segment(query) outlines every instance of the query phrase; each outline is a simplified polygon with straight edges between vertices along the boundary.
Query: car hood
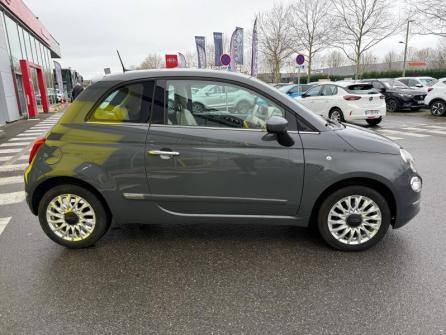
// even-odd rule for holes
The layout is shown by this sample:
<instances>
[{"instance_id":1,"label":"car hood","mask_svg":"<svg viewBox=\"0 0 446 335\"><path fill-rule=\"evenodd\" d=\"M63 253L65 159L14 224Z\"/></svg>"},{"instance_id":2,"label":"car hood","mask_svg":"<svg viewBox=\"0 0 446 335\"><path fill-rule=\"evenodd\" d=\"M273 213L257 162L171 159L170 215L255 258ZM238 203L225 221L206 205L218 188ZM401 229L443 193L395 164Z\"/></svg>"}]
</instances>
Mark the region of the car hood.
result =
<instances>
[{"instance_id":1,"label":"car hood","mask_svg":"<svg viewBox=\"0 0 446 335\"><path fill-rule=\"evenodd\" d=\"M416 95L426 95L426 93L427 92L418 90L407 88L391 88L393 89L388 89L387 92L392 93L400 93L407 94L415 96Z\"/></svg>"},{"instance_id":2,"label":"car hood","mask_svg":"<svg viewBox=\"0 0 446 335\"><path fill-rule=\"evenodd\" d=\"M352 147L358 151L374 153L393 154L400 155L400 146L386 137L378 134L377 133L357 126L349 125L345 125L345 128L335 130L336 134L340 137Z\"/></svg>"}]
</instances>

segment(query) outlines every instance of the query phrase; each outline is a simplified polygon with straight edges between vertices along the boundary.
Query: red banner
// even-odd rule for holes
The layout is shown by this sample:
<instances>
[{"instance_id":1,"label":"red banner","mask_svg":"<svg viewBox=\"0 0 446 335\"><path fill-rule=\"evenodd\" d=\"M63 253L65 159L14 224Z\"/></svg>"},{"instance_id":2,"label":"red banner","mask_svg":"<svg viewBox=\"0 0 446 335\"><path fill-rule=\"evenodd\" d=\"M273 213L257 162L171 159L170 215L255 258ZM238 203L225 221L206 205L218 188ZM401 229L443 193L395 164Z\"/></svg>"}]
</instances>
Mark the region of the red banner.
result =
<instances>
[{"instance_id":1,"label":"red banner","mask_svg":"<svg viewBox=\"0 0 446 335\"><path fill-rule=\"evenodd\" d=\"M170 54L172 55L166 54L165 56L165 60L166 68L174 68L178 67L178 56L175 54Z\"/></svg>"}]
</instances>

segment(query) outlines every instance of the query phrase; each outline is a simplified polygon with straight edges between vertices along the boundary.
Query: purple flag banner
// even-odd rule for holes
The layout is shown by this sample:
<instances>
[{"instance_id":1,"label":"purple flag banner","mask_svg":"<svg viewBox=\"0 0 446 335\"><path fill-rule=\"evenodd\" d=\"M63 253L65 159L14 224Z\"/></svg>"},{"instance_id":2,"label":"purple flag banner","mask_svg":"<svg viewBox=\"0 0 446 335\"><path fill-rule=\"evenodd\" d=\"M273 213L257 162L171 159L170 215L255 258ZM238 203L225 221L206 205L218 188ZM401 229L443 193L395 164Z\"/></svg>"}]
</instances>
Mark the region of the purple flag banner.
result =
<instances>
[{"instance_id":1,"label":"purple flag banner","mask_svg":"<svg viewBox=\"0 0 446 335\"><path fill-rule=\"evenodd\" d=\"M232 35L230 45L231 64L230 67L231 71L235 71L236 69L236 64L243 64L243 28L237 27L236 28Z\"/></svg>"},{"instance_id":2,"label":"purple flag banner","mask_svg":"<svg viewBox=\"0 0 446 335\"><path fill-rule=\"evenodd\" d=\"M222 65L220 59L220 58L223 53L223 34L218 32L214 32L213 35L214 39L215 59L215 66L220 66Z\"/></svg>"},{"instance_id":3,"label":"purple flag banner","mask_svg":"<svg viewBox=\"0 0 446 335\"><path fill-rule=\"evenodd\" d=\"M252 38L252 50L251 69L251 76L256 77L258 72L258 42L257 23L257 19L256 17L254 24Z\"/></svg>"},{"instance_id":4,"label":"purple flag banner","mask_svg":"<svg viewBox=\"0 0 446 335\"><path fill-rule=\"evenodd\" d=\"M205 44L206 46L205 37L203 36L195 36L195 40L196 44L198 61L198 68L206 68L207 64L206 63L206 49Z\"/></svg>"}]
</instances>

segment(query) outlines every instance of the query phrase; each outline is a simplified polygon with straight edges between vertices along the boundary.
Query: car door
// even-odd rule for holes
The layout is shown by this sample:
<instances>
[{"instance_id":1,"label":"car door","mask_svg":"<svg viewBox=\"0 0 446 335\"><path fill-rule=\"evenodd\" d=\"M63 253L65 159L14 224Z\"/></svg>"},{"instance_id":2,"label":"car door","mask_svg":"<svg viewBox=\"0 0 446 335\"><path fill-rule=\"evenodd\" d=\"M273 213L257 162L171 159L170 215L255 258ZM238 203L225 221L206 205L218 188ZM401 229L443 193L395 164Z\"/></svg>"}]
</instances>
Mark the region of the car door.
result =
<instances>
[{"instance_id":1,"label":"car door","mask_svg":"<svg viewBox=\"0 0 446 335\"><path fill-rule=\"evenodd\" d=\"M278 143L276 139L265 131L266 120L275 115L287 116L292 122L294 116L259 93L232 83L215 83L233 90L239 90L242 95L250 95L254 102L248 114L235 113L228 107L219 112L199 113L194 114L189 110L194 101L194 92L189 88L201 84L203 80L185 79L167 80L159 83L159 87L166 87L165 95L169 95L173 89L176 102L177 110L173 111L165 110L163 119L152 120L148 134L146 164L148 183L151 192L149 198L156 203L162 212L172 216L191 217L216 216L228 217L259 216L289 216L296 215L300 201L303 184L304 162L302 145L297 132L291 134L295 144L287 148ZM290 122L291 129L295 129L296 125Z\"/></svg>"},{"instance_id":2,"label":"car door","mask_svg":"<svg viewBox=\"0 0 446 335\"><path fill-rule=\"evenodd\" d=\"M303 94L299 100L299 103L303 104L304 106L308 108L315 113L320 114L319 105L319 101L321 98L320 94L323 86L319 85L312 88Z\"/></svg>"},{"instance_id":3,"label":"car door","mask_svg":"<svg viewBox=\"0 0 446 335\"><path fill-rule=\"evenodd\" d=\"M323 85L321 92L321 97L317 103L317 107L319 110L319 115L326 117L329 117L329 111L334 107L342 108L343 99L338 95L338 87L334 85Z\"/></svg>"}]
</instances>

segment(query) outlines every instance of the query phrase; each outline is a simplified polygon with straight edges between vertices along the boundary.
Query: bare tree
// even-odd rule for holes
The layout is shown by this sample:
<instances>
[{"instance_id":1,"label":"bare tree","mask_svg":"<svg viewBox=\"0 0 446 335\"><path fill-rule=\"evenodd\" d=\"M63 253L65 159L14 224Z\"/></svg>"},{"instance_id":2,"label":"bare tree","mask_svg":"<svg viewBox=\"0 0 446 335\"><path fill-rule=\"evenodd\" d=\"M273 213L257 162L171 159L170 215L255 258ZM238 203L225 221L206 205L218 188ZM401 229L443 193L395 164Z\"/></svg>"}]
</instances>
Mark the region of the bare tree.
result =
<instances>
[{"instance_id":1,"label":"bare tree","mask_svg":"<svg viewBox=\"0 0 446 335\"><path fill-rule=\"evenodd\" d=\"M400 58L397 53L393 50L390 50L385 54L383 58L383 62L387 65L389 71L392 70L394 63L400 59Z\"/></svg>"},{"instance_id":2,"label":"bare tree","mask_svg":"<svg viewBox=\"0 0 446 335\"><path fill-rule=\"evenodd\" d=\"M332 0L336 19L339 38L335 45L342 50L347 57L355 64L355 79L357 79L360 71L361 59L362 55L376 45L396 32L401 26L399 18L395 17L395 10L391 3L385 0Z\"/></svg>"},{"instance_id":3,"label":"bare tree","mask_svg":"<svg viewBox=\"0 0 446 335\"><path fill-rule=\"evenodd\" d=\"M331 50L325 57L325 64L330 68L337 68L343 65L345 65L346 62L345 57L343 53L337 50Z\"/></svg>"},{"instance_id":4,"label":"bare tree","mask_svg":"<svg viewBox=\"0 0 446 335\"><path fill-rule=\"evenodd\" d=\"M289 9L290 14L289 23L296 45L296 50L303 50L306 57L307 63L308 76L307 80L310 81L311 72L315 55L327 48L334 36L336 29L332 29L332 20L331 16L332 8L331 0L295 0Z\"/></svg>"},{"instance_id":5,"label":"bare tree","mask_svg":"<svg viewBox=\"0 0 446 335\"><path fill-rule=\"evenodd\" d=\"M414 24L416 33L421 34L432 34L444 37L446 37L446 6L444 0L410 0L410 9L416 21Z\"/></svg>"},{"instance_id":6,"label":"bare tree","mask_svg":"<svg viewBox=\"0 0 446 335\"><path fill-rule=\"evenodd\" d=\"M368 52L364 52L361 56L361 60L360 73L361 75L368 70L368 65L376 64L378 61L378 57L371 51L366 51Z\"/></svg>"},{"instance_id":7,"label":"bare tree","mask_svg":"<svg viewBox=\"0 0 446 335\"><path fill-rule=\"evenodd\" d=\"M162 67L163 61L162 57L158 54L154 53L150 53L137 68L138 69L157 69Z\"/></svg>"},{"instance_id":8,"label":"bare tree","mask_svg":"<svg viewBox=\"0 0 446 335\"><path fill-rule=\"evenodd\" d=\"M265 12L259 15L259 51L264 55L264 61L268 64L272 71L273 75L273 79L276 83L280 81L280 71L284 61L288 57L293 53L293 41L289 38L288 19L288 9L282 4L276 3L271 10Z\"/></svg>"}]
</instances>

